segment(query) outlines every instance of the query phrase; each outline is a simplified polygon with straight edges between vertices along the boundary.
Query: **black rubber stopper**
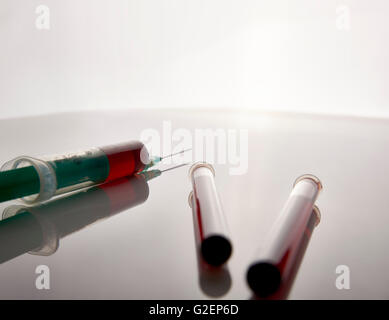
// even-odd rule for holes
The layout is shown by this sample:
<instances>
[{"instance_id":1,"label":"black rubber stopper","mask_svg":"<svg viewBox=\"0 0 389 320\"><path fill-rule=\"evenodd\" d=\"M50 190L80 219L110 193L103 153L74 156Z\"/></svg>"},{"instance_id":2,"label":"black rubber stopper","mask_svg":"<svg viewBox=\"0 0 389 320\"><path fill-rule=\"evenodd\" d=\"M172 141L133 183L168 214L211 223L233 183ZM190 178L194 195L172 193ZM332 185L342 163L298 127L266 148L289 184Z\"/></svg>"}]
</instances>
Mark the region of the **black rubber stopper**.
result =
<instances>
[{"instance_id":1,"label":"black rubber stopper","mask_svg":"<svg viewBox=\"0 0 389 320\"><path fill-rule=\"evenodd\" d=\"M278 268L274 264L266 262L260 262L251 265L248 270L247 275L247 281L250 287L258 297L264 298L269 296L277 291L280 286L281 282L281 274Z\"/></svg>"},{"instance_id":2,"label":"black rubber stopper","mask_svg":"<svg viewBox=\"0 0 389 320\"><path fill-rule=\"evenodd\" d=\"M201 246L201 253L204 260L209 264L213 266L219 266L226 262L230 256L232 251L232 247L229 240L223 236L219 235L213 235L203 240Z\"/></svg>"}]
</instances>

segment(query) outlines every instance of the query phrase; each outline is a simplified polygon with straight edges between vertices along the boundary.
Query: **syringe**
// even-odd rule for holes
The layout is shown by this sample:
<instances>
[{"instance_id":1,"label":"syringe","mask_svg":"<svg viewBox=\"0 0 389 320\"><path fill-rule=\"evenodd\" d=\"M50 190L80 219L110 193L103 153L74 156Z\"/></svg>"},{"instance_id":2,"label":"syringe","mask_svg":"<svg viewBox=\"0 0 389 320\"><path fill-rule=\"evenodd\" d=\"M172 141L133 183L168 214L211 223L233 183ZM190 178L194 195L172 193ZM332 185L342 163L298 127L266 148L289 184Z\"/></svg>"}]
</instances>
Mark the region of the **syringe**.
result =
<instances>
[{"instance_id":1,"label":"syringe","mask_svg":"<svg viewBox=\"0 0 389 320\"><path fill-rule=\"evenodd\" d=\"M84 151L56 156L46 156L38 159L26 156L18 157L4 164L1 169L0 176L0 202L18 198L22 198L27 203L35 203L45 201L51 198L55 195L83 188L87 186L108 182L144 171L153 166L165 158L187 151L185 150L166 156L150 157L147 149L141 141L130 141L130 142L89 149Z\"/></svg>"}]
</instances>

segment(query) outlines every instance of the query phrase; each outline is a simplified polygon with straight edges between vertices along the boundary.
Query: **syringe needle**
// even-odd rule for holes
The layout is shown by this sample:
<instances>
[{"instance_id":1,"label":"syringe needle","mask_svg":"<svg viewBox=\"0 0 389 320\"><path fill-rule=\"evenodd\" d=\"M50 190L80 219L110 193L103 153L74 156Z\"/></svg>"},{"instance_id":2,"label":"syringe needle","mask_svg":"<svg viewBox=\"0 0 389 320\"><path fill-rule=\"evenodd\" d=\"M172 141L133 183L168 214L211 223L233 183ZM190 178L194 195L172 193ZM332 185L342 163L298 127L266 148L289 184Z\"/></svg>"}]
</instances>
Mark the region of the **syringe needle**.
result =
<instances>
[{"instance_id":1,"label":"syringe needle","mask_svg":"<svg viewBox=\"0 0 389 320\"><path fill-rule=\"evenodd\" d=\"M186 163L182 164L175 166L162 170L157 169L151 170L142 171L142 172L138 174L142 176L147 180L145 181L148 181L159 176L164 172L168 171L184 166L188 165L190 163Z\"/></svg>"},{"instance_id":2,"label":"syringe needle","mask_svg":"<svg viewBox=\"0 0 389 320\"><path fill-rule=\"evenodd\" d=\"M188 148L190 149L185 149L178 151L180 152L173 153L169 155L163 156L155 156L150 158L150 162L145 166L142 172L144 172L148 170L150 168L154 166L160 162L164 159L169 158L167 157L172 157L179 154L183 153L187 151L192 150L192 148Z\"/></svg>"},{"instance_id":3,"label":"syringe needle","mask_svg":"<svg viewBox=\"0 0 389 320\"><path fill-rule=\"evenodd\" d=\"M166 158L174 156L185 152L188 151L192 150L192 148L187 148L189 149L184 149L178 152L170 154L171 155L167 155L159 158L161 158L161 160Z\"/></svg>"}]
</instances>

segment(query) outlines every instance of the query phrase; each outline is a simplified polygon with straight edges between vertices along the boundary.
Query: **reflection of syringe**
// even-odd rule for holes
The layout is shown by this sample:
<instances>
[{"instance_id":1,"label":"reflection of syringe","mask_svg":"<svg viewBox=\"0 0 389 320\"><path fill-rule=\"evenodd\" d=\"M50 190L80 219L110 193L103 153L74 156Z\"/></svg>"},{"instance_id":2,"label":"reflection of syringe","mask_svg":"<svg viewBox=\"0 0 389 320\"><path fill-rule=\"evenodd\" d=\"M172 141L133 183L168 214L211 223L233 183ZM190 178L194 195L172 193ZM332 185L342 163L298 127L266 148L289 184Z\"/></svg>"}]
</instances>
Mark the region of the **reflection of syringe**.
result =
<instances>
[{"instance_id":1,"label":"reflection of syringe","mask_svg":"<svg viewBox=\"0 0 389 320\"><path fill-rule=\"evenodd\" d=\"M13 205L5 209L3 213L3 219L0 223L0 264L27 252L40 255L51 255L58 249L59 239L77 231L99 220L113 215L141 204L147 200L149 193L148 181L160 175L165 171L180 167L181 165L163 171L153 170L132 176L119 179L109 183L100 185L83 191L42 204L31 207L20 205Z\"/></svg>"},{"instance_id":2,"label":"reflection of syringe","mask_svg":"<svg viewBox=\"0 0 389 320\"><path fill-rule=\"evenodd\" d=\"M141 173L137 174L145 177L147 181L159 176L164 172L179 168L180 167L182 167L188 165L188 163L183 163L185 164L182 164L172 167L162 170L157 170L159 169L153 170L142 171Z\"/></svg>"},{"instance_id":3,"label":"reflection of syringe","mask_svg":"<svg viewBox=\"0 0 389 320\"><path fill-rule=\"evenodd\" d=\"M185 150L163 157L159 156L151 157L143 143L139 141L130 141L130 142L97 148L93 148L80 152L54 156L43 157L39 159L25 156L18 157L4 164L1 169L0 176L0 202L23 197L24 202L33 203L46 201L56 195L93 185L108 182L144 171L158 163L165 158L185 152Z\"/></svg>"}]
</instances>

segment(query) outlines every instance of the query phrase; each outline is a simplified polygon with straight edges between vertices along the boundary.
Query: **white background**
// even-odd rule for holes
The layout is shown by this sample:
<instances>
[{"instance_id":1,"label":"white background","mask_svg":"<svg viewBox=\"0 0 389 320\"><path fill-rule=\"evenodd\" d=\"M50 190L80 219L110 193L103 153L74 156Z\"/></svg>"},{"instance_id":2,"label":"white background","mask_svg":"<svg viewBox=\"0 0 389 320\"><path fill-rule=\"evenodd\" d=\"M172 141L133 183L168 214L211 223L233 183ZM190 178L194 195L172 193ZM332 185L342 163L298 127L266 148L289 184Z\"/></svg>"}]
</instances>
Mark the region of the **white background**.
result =
<instances>
[{"instance_id":1,"label":"white background","mask_svg":"<svg viewBox=\"0 0 389 320\"><path fill-rule=\"evenodd\" d=\"M120 109L138 107L231 107L388 117L389 104L388 23L389 3L385 0L342 0L256 1L208 0L189 1L175 0L117 1L2 0L0 6L0 118L58 112L97 109ZM37 15L34 10L40 3L50 7L50 30L38 30L35 26ZM350 14L350 30L337 29L337 8L346 4Z\"/></svg>"}]
</instances>

